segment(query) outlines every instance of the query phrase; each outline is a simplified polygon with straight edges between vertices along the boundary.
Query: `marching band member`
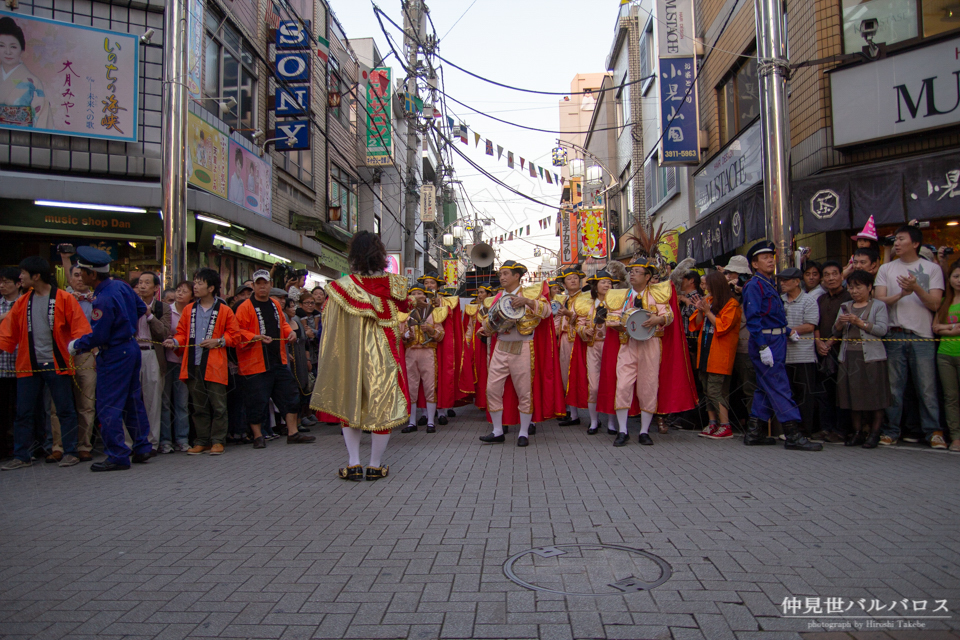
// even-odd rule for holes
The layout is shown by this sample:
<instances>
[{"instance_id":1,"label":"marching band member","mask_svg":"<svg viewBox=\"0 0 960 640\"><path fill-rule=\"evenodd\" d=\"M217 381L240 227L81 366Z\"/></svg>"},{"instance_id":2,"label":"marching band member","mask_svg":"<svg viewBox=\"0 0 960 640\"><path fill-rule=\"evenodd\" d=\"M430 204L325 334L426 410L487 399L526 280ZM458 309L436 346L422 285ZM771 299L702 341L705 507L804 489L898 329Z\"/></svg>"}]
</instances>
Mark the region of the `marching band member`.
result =
<instances>
[{"instance_id":1,"label":"marching band member","mask_svg":"<svg viewBox=\"0 0 960 640\"><path fill-rule=\"evenodd\" d=\"M551 317L551 308L545 294L546 286L542 284L521 287L521 278L527 271L526 267L508 259L499 270L500 282L505 291L484 302L490 311L506 295L511 296L503 303L526 312L515 324L497 329L491 327L490 315L484 319L483 334L492 337L487 386L487 405L494 432L479 439L485 443L501 443L505 441L503 425L505 409L514 410L514 402L506 390L515 391L520 430L516 446L527 447L531 420L539 421L563 415L563 396L556 350L556 340L553 322L540 322ZM512 382L512 388L506 385L508 377ZM508 423L512 417L509 413Z\"/></svg>"},{"instance_id":2,"label":"marching band member","mask_svg":"<svg viewBox=\"0 0 960 640\"><path fill-rule=\"evenodd\" d=\"M800 431L801 413L793 400L785 364L787 339L799 340L799 336L787 325L783 302L773 281L776 265L776 249L772 242L765 240L753 245L745 255L756 275L743 286L743 306L749 335L749 355L757 373L757 385L744 439L745 446L775 444L775 440L762 433L770 417L776 415L782 426L785 437L784 449L818 451L822 449L822 444L809 442Z\"/></svg>"},{"instance_id":3,"label":"marching band member","mask_svg":"<svg viewBox=\"0 0 960 640\"><path fill-rule=\"evenodd\" d=\"M648 431L654 415L657 411L661 352L661 339L663 335L663 328L673 322L673 314L668 303L670 299L656 294L649 286L657 267L656 262L652 258L642 257L627 264L629 282L631 287L621 308L615 312L622 322L617 324L618 330L626 330L622 323L624 314L630 309L639 308L650 312L650 317L641 324L644 328L656 330L654 336L646 340L637 340L630 337L619 353L617 363L616 410L619 426L619 433L614 443L615 447L625 446L628 442L627 418L635 394L641 413L641 431L638 440L641 445L654 445Z\"/></svg>"},{"instance_id":4,"label":"marching band member","mask_svg":"<svg viewBox=\"0 0 960 640\"><path fill-rule=\"evenodd\" d=\"M486 410L487 363L488 359L487 344L487 338L480 334L487 311L484 305L484 301L493 295L493 287L488 283L484 283L478 286L475 300L464 308L465 327L460 372L460 392L466 394L473 394L475 407Z\"/></svg>"},{"instance_id":5,"label":"marching band member","mask_svg":"<svg viewBox=\"0 0 960 640\"><path fill-rule=\"evenodd\" d=\"M438 366L437 350L444 339L443 322L448 315L445 307L433 307L427 299L426 290L421 286L414 286L407 291L414 298L415 308L408 314L400 313L401 335L406 348L405 356L410 398L417 398L422 385L426 403L427 433L435 433L434 418L437 410ZM416 405L412 405L408 425L402 429L401 433L417 432L416 415Z\"/></svg>"},{"instance_id":6,"label":"marching band member","mask_svg":"<svg viewBox=\"0 0 960 640\"><path fill-rule=\"evenodd\" d=\"M608 293L617 281L607 270L601 270L586 280L590 285L590 299L578 300L576 307L578 318L576 330L584 344L588 387L588 408L590 415L590 426L587 433L594 436L599 430L599 414L597 410L598 390L601 378L603 354L606 348L605 340L619 341L619 334L607 329L609 323L617 324L619 319L609 314ZM608 431L617 432L608 426Z\"/></svg>"},{"instance_id":7,"label":"marching band member","mask_svg":"<svg viewBox=\"0 0 960 640\"><path fill-rule=\"evenodd\" d=\"M456 415L452 408L456 401L464 397L459 390L459 368L463 340L461 315L458 296L444 296L439 288L447 284L434 270L418 278L418 282L426 292L432 306L437 309L446 308L447 312L442 322L447 339L437 349L437 357L438 369L448 374L441 377L438 389L437 402L438 409L437 424L446 426L448 418ZM410 399L423 409L423 401L418 397Z\"/></svg>"},{"instance_id":8,"label":"marching band member","mask_svg":"<svg viewBox=\"0 0 960 640\"><path fill-rule=\"evenodd\" d=\"M561 378L566 398L567 410L570 417L559 422L560 426L580 425L578 409L579 402L575 400L576 394L571 392L569 383L571 370L575 368L580 369L583 365L582 361L573 362L574 347L577 335L577 315L575 308L578 298L585 295L582 291L582 279L585 275L578 265L563 268L557 278L561 282L566 292L555 299L563 305L554 315L559 341L559 353Z\"/></svg>"}]
</instances>

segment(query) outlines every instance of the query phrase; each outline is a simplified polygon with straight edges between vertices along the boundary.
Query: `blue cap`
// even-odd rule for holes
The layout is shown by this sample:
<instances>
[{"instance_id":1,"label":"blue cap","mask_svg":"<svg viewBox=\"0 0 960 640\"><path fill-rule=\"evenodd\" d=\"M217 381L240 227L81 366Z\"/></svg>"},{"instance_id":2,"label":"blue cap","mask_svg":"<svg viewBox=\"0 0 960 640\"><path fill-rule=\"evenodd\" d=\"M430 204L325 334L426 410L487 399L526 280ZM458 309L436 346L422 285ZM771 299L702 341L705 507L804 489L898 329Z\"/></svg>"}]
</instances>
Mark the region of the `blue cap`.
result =
<instances>
[{"instance_id":1,"label":"blue cap","mask_svg":"<svg viewBox=\"0 0 960 640\"><path fill-rule=\"evenodd\" d=\"M79 246L76 250L78 258L77 262L77 266L101 273L109 273L109 266L112 261L110 255L104 251L88 246Z\"/></svg>"},{"instance_id":2,"label":"blue cap","mask_svg":"<svg viewBox=\"0 0 960 640\"><path fill-rule=\"evenodd\" d=\"M747 251L746 256L748 261L751 265L755 256L764 253L776 253L776 248L773 242L768 240L761 240L755 244Z\"/></svg>"}]
</instances>

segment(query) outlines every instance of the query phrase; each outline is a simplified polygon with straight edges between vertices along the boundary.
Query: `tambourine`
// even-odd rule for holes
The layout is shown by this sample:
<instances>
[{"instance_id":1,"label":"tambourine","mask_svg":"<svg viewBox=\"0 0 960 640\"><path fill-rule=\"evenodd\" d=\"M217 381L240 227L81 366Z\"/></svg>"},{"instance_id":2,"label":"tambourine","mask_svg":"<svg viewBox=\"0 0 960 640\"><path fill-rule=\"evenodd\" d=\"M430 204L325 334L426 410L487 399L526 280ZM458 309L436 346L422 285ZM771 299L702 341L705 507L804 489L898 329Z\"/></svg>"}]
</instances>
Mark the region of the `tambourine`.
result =
<instances>
[{"instance_id":1,"label":"tambourine","mask_svg":"<svg viewBox=\"0 0 960 640\"><path fill-rule=\"evenodd\" d=\"M644 309L636 308L626 310L621 319L622 323L628 335L633 339L640 341L646 341L655 335L656 331L656 327L644 327L643 323L647 321L654 314Z\"/></svg>"}]
</instances>

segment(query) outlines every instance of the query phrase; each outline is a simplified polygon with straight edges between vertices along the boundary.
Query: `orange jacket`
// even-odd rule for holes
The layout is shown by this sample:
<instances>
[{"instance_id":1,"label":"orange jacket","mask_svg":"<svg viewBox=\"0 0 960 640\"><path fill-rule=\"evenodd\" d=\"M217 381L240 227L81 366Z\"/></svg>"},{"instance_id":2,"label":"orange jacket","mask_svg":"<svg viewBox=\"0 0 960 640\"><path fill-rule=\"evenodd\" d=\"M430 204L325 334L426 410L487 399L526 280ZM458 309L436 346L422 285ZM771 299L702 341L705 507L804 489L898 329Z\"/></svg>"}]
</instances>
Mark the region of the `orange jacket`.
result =
<instances>
[{"instance_id":1,"label":"orange jacket","mask_svg":"<svg viewBox=\"0 0 960 640\"><path fill-rule=\"evenodd\" d=\"M259 321L251 299L247 299L237 308L236 317L242 340L236 350L240 375L251 375L265 372L265 352L267 345L259 341L250 343L254 338L261 335ZM278 314L281 338L286 339L293 332L280 305L271 298ZM281 345L280 351L282 364L287 365L287 359L285 345Z\"/></svg>"},{"instance_id":2,"label":"orange jacket","mask_svg":"<svg viewBox=\"0 0 960 640\"><path fill-rule=\"evenodd\" d=\"M731 298L724 306L716 316L716 323L713 336L707 357L706 369L708 373L731 375L733 370L739 338L741 308L736 299ZM697 363L701 363L701 352L703 340L703 331L704 319L698 309L690 318L690 331L700 331L697 344ZM708 296L707 301L713 301Z\"/></svg>"},{"instance_id":3,"label":"orange jacket","mask_svg":"<svg viewBox=\"0 0 960 640\"><path fill-rule=\"evenodd\" d=\"M219 306L211 338L216 339L224 338L226 347L237 348L242 340L236 317L228 305L218 300ZM226 348L215 348L213 349L204 349L204 356L201 360L204 380L225 385L228 385L228 361ZM181 314L174 339L181 345L198 344L207 338L204 336L190 337L194 302L186 306ZM194 347L181 347L177 353L182 357L180 376L180 380L187 380L195 356Z\"/></svg>"},{"instance_id":4,"label":"orange jacket","mask_svg":"<svg viewBox=\"0 0 960 640\"><path fill-rule=\"evenodd\" d=\"M54 363L56 372L60 375L72 375L74 372L68 349L69 343L91 332L91 327L75 297L61 289L53 287L50 292L55 298L54 322L52 331L54 342ZM11 352L17 350L16 365L18 378L32 376L32 370L37 368L30 342L28 317L28 302L35 292L31 291L19 298L0 326L0 351ZM42 313L48 313L45 308Z\"/></svg>"}]
</instances>

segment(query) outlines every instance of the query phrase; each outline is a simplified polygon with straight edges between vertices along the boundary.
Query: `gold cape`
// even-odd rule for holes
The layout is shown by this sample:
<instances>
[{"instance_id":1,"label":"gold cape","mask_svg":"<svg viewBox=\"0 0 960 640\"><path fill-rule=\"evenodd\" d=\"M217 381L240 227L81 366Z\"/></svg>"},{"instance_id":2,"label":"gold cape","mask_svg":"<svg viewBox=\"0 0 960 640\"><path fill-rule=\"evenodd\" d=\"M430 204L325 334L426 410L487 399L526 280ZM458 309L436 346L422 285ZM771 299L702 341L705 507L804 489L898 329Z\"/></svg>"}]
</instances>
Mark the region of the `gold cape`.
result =
<instances>
[{"instance_id":1,"label":"gold cape","mask_svg":"<svg viewBox=\"0 0 960 640\"><path fill-rule=\"evenodd\" d=\"M363 277L364 282L389 277L389 298L372 295L355 283L349 275L327 286L328 303L324 312L323 327L318 364L319 375L311 399L311 408L337 417L350 427L368 431L389 430L408 421L409 409L405 392L407 381L403 375L399 359L403 357L400 343L397 303L406 299L406 281L401 275Z\"/></svg>"}]
</instances>

